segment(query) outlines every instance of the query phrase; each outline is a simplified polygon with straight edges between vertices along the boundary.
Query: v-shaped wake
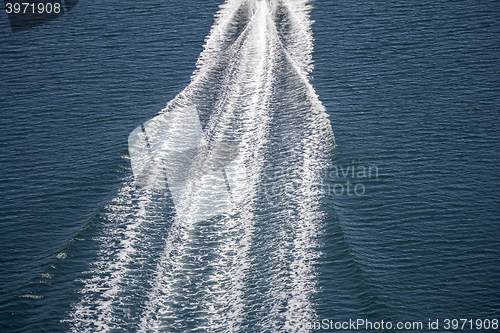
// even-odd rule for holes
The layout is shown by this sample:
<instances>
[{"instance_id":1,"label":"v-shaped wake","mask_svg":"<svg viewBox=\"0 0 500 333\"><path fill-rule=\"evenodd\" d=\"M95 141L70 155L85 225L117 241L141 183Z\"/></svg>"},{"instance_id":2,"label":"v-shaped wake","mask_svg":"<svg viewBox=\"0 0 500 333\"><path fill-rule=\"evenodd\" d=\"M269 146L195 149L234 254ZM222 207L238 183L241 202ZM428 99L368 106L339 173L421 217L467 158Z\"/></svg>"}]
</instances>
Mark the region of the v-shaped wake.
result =
<instances>
[{"instance_id":1,"label":"v-shaped wake","mask_svg":"<svg viewBox=\"0 0 500 333\"><path fill-rule=\"evenodd\" d=\"M324 109L308 80L313 42L309 14L310 9L306 1L228 0L221 8L199 60L190 85L170 102L159 115L132 132L129 142L134 178L126 178L118 196L108 206L107 225L101 238L101 250L85 284L81 301L75 305L70 320L73 332L115 331L164 332L208 331L223 332L292 332L307 331L306 323L315 318L316 273L313 266L319 256L318 239L323 218L320 173L327 167L333 142L331 126Z\"/></svg>"}]
</instances>

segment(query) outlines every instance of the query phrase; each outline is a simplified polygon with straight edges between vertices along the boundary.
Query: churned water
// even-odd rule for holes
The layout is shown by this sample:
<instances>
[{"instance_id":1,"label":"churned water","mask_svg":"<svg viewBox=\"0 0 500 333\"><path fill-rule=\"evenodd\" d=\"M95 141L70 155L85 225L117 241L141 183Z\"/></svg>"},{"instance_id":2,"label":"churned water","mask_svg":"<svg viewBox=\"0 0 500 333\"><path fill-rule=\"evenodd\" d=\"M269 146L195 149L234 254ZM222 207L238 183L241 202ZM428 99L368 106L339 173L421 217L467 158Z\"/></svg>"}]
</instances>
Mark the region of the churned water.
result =
<instances>
[{"instance_id":1,"label":"churned water","mask_svg":"<svg viewBox=\"0 0 500 333\"><path fill-rule=\"evenodd\" d=\"M81 1L67 14L38 27L12 34L3 10L0 43L0 111L0 332L300 332L377 330L426 332L437 326L439 331L494 331L500 317L500 181L500 58L500 7L496 1L390 2L269 0L103 2ZM162 130L162 119L175 124L176 138L186 137L215 168L174 181L153 168L154 185L138 181L132 169L135 155L129 152L129 135L137 129L164 150L172 141L172 132ZM220 142L237 151L221 163Z\"/></svg>"}]
</instances>

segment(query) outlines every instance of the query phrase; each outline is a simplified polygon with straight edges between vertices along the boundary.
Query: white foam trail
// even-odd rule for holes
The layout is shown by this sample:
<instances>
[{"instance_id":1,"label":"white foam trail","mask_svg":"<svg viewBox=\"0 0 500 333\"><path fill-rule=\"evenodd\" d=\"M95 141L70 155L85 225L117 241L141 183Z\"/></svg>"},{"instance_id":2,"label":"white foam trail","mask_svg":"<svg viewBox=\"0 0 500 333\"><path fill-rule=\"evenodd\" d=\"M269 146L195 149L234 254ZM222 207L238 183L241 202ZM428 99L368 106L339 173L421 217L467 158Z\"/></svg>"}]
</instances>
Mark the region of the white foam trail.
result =
<instances>
[{"instance_id":1,"label":"white foam trail","mask_svg":"<svg viewBox=\"0 0 500 333\"><path fill-rule=\"evenodd\" d=\"M319 233L318 221L323 220L318 201L322 194L317 186L320 182L318 170L323 170L326 166L320 155L325 152L312 148L310 142L324 142L324 138L333 141L333 135L326 111L306 76L312 68L311 54L313 49L313 41L309 14L310 8L305 1L295 1L294 3L284 2L290 14L292 29L292 35L297 37L294 47L289 48L291 62L296 65L304 84L307 88L307 93L317 117L316 122L317 127L325 130L321 135L319 131L312 132L308 140L302 140L302 153L302 161L303 159L300 187L298 188L299 198L298 203L299 207L299 217L293 227L296 231L293 247L293 256L291 280L292 288L291 297L288 301L287 308L285 315L286 321L284 328L286 332L300 332L306 330L305 324L314 318L314 304L310 301L315 292L316 285L313 266L319 256L316 240Z\"/></svg>"},{"instance_id":2,"label":"white foam trail","mask_svg":"<svg viewBox=\"0 0 500 333\"><path fill-rule=\"evenodd\" d=\"M158 192L164 190L166 185L160 180L156 189L136 189L128 181L110 206L107 226L92 278L85 282L85 293L71 315L72 332L107 332L117 329L152 332L202 330L216 332L243 332L247 331L300 332L308 331L304 323L315 318L314 296L317 290L314 266L319 255L317 238L323 216L319 202L322 194L318 188L320 170L325 167L328 145L334 137L325 110L308 79L311 70L313 42L307 0L228 0L220 9L192 78L191 84L162 110L162 114L178 112L181 120L191 105L211 109L204 125L204 141L213 154L212 142L235 141L239 146L239 158L225 167L227 185L231 188L231 200L242 204L214 211L227 213L217 217L213 214L202 215L212 209L204 204L204 197L225 191L209 180L188 178L179 197L171 190L175 204L176 216L167 230L163 249L155 264L143 269L143 277L149 276L148 286L139 290L135 287L137 266L146 260L140 258L157 255L148 246L150 235L146 228L160 230L161 221L156 221ZM291 183L299 184L291 191L283 191L270 196L273 212L261 212L263 187L273 183L282 191ZM287 167L290 174L271 183L263 178L264 167ZM153 139L161 143L164 136L152 131ZM140 303L126 299L130 293L140 298ZM212 217L208 222L199 216ZM223 179L222 174L216 174L217 180Z\"/></svg>"},{"instance_id":3,"label":"white foam trail","mask_svg":"<svg viewBox=\"0 0 500 333\"><path fill-rule=\"evenodd\" d=\"M226 237L227 241L217 251L219 259L211 279L213 284L210 290L210 295L205 300L206 307L210 313L207 330L217 332L237 332L243 329L242 324L245 318L245 310L247 306L243 297L246 287L245 279L248 271L251 267L251 261L248 253L251 247L255 229L253 211L255 207L256 193L262 161L258 157L262 155L262 149L267 143L269 111L266 106L272 93L272 75L274 63L275 44L274 35L269 33L272 23L269 15L270 11L266 2L262 1L255 4L254 13L248 27L250 31L242 47L242 51L233 99L229 99L227 108L233 115L238 104L245 119L242 128L242 150L251 175L245 192L247 199L245 206L241 208L240 218L231 218L227 224ZM246 103L237 103L244 93L250 98Z\"/></svg>"},{"instance_id":4,"label":"white foam trail","mask_svg":"<svg viewBox=\"0 0 500 333\"><path fill-rule=\"evenodd\" d=\"M122 289L125 275L130 271L129 266L136 251L135 246L146 218L146 206L151 202L149 193L145 193L137 198L134 189L129 180L126 180L116 197L108 207L106 219L110 222L101 238L101 247L98 255L99 259L93 264L93 269L89 272L93 277L85 281L85 288L81 291L84 295L79 303L75 305L73 313L68 321L72 324L71 332L105 332L115 328L116 324L114 313L114 307L119 300L119 294Z\"/></svg>"},{"instance_id":5,"label":"white foam trail","mask_svg":"<svg viewBox=\"0 0 500 333\"><path fill-rule=\"evenodd\" d=\"M285 314L286 322L284 327L287 332L299 332L304 330L304 324L311 321L314 317L314 308L311 299L315 292L316 284L314 278L314 271L313 266L320 254L315 250L318 245L315 240L319 232L317 221L322 218L318 205L317 199L321 194L317 188L315 187L318 183L317 175L315 171L318 167L313 157L314 153L306 149L304 160L301 185L298 189L301 195L298 204L299 218L295 222L293 227L296 231L295 238L293 241L293 261L290 266L292 270L291 279L291 296L288 301L286 313Z\"/></svg>"},{"instance_id":6,"label":"white foam trail","mask_svg":"<svg viewBox=\"0 0 500 333\"><path fill-rule=\"evenodd\" d=\"M249 205L254 195L257 172L258 167L253 158L259 151L264 143L268 129L266 125L267 111L265 107L270 94L270 81L272 57L267 32L269 23L268 10L265 1L255 5L253 16L247 28L248 32L247 38L242 42L238 62L238 71L232 93L227 99L222 119L208 125L217 126L214 135L216 139L224 134L226 129L230 128L234 117L244 113L245 119L240 130L243 134L240 145L241 159L249 165L252 172L245 187L234 191L246 199L246 207L241 210L239 218L229 218L217 229L219 236L225 241L215 250L218 260L212 264L214 271L208 279L210 286L202 300L204 311L208 314L206 330L218 330L237 331L244 317L243 290L245 273L249 266L247 253L250 245L253 231L253 220ZM142 321L140 332L151 331L155 332L163 330L161 322L169 319L163 318L152 319L154 313L160 312L164 316L175 311L169 304L174 293L171 286L178 282L170 273L173 268L171 263L180 257L172 258L173 238L169 240L159 268L156 286L150 296L150 301ZM245 93L250 98L244 102L240 101ZM183 250L177 250L181 257L186 255ZM188 246L192 241L186 236ZM176 269L183 270L182 266Z\"/></svg>"}]
</instances>

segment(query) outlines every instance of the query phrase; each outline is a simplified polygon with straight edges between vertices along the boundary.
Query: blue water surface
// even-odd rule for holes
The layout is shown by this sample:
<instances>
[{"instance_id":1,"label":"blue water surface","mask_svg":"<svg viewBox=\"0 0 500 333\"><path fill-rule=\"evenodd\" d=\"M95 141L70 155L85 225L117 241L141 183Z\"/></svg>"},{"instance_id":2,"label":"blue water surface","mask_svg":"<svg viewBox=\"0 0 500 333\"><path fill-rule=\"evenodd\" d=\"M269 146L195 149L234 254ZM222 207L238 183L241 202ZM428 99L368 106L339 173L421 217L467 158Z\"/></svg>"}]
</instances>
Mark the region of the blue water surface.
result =
<instances>
[{"instance_id":1,"label":"blue water surface","mask_svg":"<svg viewBox=\"0 0 500 333\"><path fill-rule=\"evenodd\" d=\"M316 264L318 293L313 300L317 320L422 321L461 318L500 319L500 165L500 58L500 7L497 1L387 2L313 0L313 35L315 39L314 64L311 81L329 115L336 141L331 167L324 175L329 192L323 205L327 217L321 231L320 257ZM221 1L106 1L82 0L71 12L44 25L14 34L10 31L6 13L0 15L0 47L0 332L68 332L71 307L81 299L85 273L98 254L104 219L104 207L116 196L123 179L131 175L126 138L135 127L152 117L187 86Z\"/></svg>"}]
</instances>

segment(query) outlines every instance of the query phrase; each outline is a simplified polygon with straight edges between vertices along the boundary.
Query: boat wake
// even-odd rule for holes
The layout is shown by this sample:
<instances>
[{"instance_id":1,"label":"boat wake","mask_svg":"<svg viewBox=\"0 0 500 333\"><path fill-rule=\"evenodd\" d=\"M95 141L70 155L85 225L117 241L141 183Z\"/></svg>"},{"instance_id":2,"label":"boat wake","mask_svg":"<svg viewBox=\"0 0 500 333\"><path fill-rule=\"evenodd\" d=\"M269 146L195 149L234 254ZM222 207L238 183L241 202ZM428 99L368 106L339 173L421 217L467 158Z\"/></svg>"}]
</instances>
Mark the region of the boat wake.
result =
<instances>
[{"instance_id":1,"label":"boat wake","mask_svg":"<svg viewBox=\"0 0 500 333\"><path fill-rule=\"evenodd\" d=\"M317 289L315 263L319 256L320 228L325 216L322 207L321 172L328 167L333 140L331 126L324 109L308 79L311 70L313 42L307 0L228 0L220 9L192 78L191 84L175 97L159 115L134 130L129 137L129 148L134 176L125 179L117 196L108 205L97 258L84 281L81 300L73 307L69 320L72 332L118 331L163 332L209 331L218 332L303 332L316 315L314 299Z\"/></svg>"}]
</instances>

